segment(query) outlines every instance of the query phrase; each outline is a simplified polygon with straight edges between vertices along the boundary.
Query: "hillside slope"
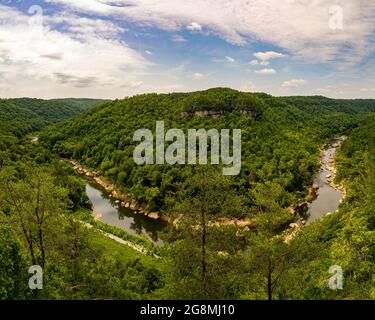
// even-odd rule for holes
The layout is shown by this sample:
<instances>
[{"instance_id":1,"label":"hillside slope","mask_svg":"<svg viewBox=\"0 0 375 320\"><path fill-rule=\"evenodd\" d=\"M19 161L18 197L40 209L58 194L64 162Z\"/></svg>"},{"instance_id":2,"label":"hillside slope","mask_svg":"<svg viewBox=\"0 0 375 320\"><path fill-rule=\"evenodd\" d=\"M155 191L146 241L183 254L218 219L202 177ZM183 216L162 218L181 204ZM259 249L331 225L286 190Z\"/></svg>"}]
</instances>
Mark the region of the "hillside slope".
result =
<instances>
[{"instance_id":1,"label":"hillside slope","mask_svg":"<svg viewBox=\"0 0 375 320\"><path fill-rule=\"evenodd\" d=\"M147 204L149 210L166 210L175 196L177 184L193 174L195 169L189 165L181 166L159 165L137 166L133 160L133 153L136 143L132 141L134 132L138 129L145 128L155 131L155 122L162 119L165 123L165 131L170 128L193 129L242 129L242 167L241 174L231 178L233 186L240 194L248 196L248 190L255 182L274 181L283 186L285 192L282 196L284 205L290 204L302 195L305 185L311 181L312 174L317 168L317 158L321 145L334 136L356 125L357 120L370 110L375 110L374 100L364 108L353 108L357 101L349 101L350 109L331 107L337 105L335 101L327 100L314 108L321 108L319 113L302 108L300 103L304 98L294 101L284 98L276 98L266 94L242 93L228 88L215 88L206 91L189 93L159 94L140 95L122 100L113 101L91 109L66 122L59 124L42 134L41 139L46 146L61 156L74 159L84 165L96 170L122 190L130 192L139 203ZM249 206L253 205L251 197L247 197Z\"/></svg>"},{"instance_id":2,"label":"hillside slope","mask_svg":"<svg viewBox=\"0 0 375 320\"><path fill-rule=\"evenodd\" d=\"M71 117L84 110L98 103L102 102L102 100L89 99L63 99L47 100L24 98L19 98L17 99L0 99L0 132L9 134L10 133L18 137L22 136L25 134L39 130L46 126Z\"/></svg>"}]
</instances>

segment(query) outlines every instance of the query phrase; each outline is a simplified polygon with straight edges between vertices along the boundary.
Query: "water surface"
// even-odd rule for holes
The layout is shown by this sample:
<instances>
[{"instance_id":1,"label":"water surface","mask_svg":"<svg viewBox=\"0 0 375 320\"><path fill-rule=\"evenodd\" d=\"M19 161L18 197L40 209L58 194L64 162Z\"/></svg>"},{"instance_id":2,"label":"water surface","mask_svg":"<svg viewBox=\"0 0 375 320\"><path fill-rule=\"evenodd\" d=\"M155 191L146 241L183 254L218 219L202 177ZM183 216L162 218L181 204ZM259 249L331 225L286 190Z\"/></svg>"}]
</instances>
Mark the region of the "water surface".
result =
<instances>
[{"instance_id":1,"label":"water surface","mask_svg":"<svg viewBox=\"0 0 375 320\"><path fill-rule=\"evenodd\" d=\"M163 244L158 235L158 232L162 230L166 226L163 222L151 219L146 217L142 214L137 214L128 208L124 208L108 197L108 195L106 191L98 185L91 181L86 181L86 192L93 206L93 215L97 217L103 223L123 229L128 233L136 236L143 235L158 245Z\"/></svg>"},{"instance_id":2,"label":"water surface","mask_svg":"<svg viewBox=\"0 0 375 320\"><path fill-rule=\"evenodd\" d=\"M308 205L308 211L309 217L307 221L309 223L317 219L321 218L329 212L334 213L338 209L340 202L343 197L343 193L340 191L334 189L327 181L327 177L334 177L334 173L328 167L329 162L334 160L337 148L331 145L326 149L324 151L320 161L321 165L319 172L315 175L314 183L318 185L319 189L317 193L317 198L313 202Z\"/></svg>"}]
</instances>

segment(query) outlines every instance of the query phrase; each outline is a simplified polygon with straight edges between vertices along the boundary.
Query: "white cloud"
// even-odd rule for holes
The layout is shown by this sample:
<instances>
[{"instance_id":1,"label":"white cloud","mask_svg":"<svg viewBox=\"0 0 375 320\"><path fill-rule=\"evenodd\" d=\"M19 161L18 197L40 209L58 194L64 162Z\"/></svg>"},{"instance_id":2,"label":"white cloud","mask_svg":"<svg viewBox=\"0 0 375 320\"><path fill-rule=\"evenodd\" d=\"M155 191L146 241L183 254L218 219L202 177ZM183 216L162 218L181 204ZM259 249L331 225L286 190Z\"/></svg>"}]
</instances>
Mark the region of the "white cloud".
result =
<instances>
[{"instance_id":1,"label":"white cloud","mask_svg":"<svg viewBox=\"0 0 375 320\"><path fill-rule=\"evenodd\" d=\"M268 68L264 68L266 69L256 70L255 73L263 75L272 75L277 73L276 70Z\"/></svg>"},{"instance_id":2,"label":"white cloud","mask_svg":"<svg viewBox=\"0 0 375 320\"><path fill-rule=\"evenodd\" d=\"M194 73L193 76L194 79L197 80L202 80L204 77L205 76L201 73Z\"/></svg>"},{"instance_id":3,"label":"white cloud","mask_svg":"<svg viewBox=\"0 0 375 320\"><path fill-rule=\"evenodd\" d=\"M202 30L202 26L196 22L193 22L189 24L186 28L191 31L200 31Z\"/></svg>"},{"instance_id":4,"label":"white cloud","mask_svg":"<svg viewBox=\"0 0 375 320\"><path fill-rule=\"evenodd\" d=\"M292 80L284 81L281 86L281 87L285 89L287 89L296 88L300 86L305 85L309 82L308 81L304 79L290 79Z\"/></svg>"},{"instance_id":5,"label":"white cloud","mask_svg":"<svg viewBox=\"0 0 375 320\"><path fill-rule=\"evenodd\" d=\"M258 59L262 61L267 61L271 59L279 58L283 58L287 57L287 55L273 51L268 51L266 52L258 52L254 53L254 56Z\"/></svg>"},{"instance_id":6,"label":"white cloud","mask_svg":"<svg viewBox=\"0 0 375 320\"><path fill-rule=\"evenodd\" d=\"M235 63L237 61L235 59L229 56L226 56L225 58L227 62L231 63Z\"/></svg>"},{"instance_id":7,"label":"white cloud","mask_svg":"<svg viewBox=\"0 0 375 320\"><path fill-rule=\"evenodd\" d=\"M145 50L145 53L148 55L153 55L153 52L148 50Z\"/></svg>"},{"instance_id":8,"label":"white cloud","mask_svg":"<svg viewBox=\"0 0 375 320\"><path fill-rule=\"evenodd\" d=\"M373 35L374 29L375 7L371 1L363 0L347 0L340 3L344 13L344 21L343 30L332 30L329 26L330 16L329 9L332 4L324 0L301 0L297 1L285 0L188 0L181 1L171 0L92 0L88 1L76 0L45 0L49 2L62 3L75 10L94 13L100 15L125 18L130 22L143 23L167 30L181 30L188 26L192 29L197 30L204 27L231 43L244 44L252 40L260 40L280 47L294 55L310 61L328 62L337 60L347 63L357 63L374 49Z\"/></svg>"},{"instance_id":9,"label":"white cloud","mask_svg":"<svg viewBox=\"0 0 375 320\"><path fill-rule=\"evenodd\" d=\"M15 88L17 95L34 96L59 96L67 92L72 95L77 94L110 96L114 89L118 87L127 87L131 90L142 85L137 76L153 65L143 58L141 54L132 49L116 36L125 30L115 26L110 22L99 19L93 20L71 16L44 16L44 27L30 27L29 22L30 17L14 9L0 5L0 19L2 23L0 30L0 60L2 60L2 75L9 85ZM58 24L60 32L53 28ZM12 93L0 92L4 96Z\"/></svg>"}]
</instances>

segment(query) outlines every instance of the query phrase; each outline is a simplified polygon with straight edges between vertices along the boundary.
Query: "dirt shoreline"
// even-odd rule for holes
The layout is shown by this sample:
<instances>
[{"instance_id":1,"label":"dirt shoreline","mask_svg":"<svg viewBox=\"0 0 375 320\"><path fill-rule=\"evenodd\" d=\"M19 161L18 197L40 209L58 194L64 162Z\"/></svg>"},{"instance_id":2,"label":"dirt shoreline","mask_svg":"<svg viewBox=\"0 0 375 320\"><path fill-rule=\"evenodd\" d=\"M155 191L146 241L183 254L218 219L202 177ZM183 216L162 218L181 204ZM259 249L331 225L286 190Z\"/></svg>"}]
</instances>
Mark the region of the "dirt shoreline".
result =
<instances>
[{"instance_id":1,"label":"dirt shoreline","mask_svg":"<svg viewBox=\"0 0 375 320\"><path fill-rule=\"evenodd\" d=\"M92 179L106 191L111 199L115 201L118 205L124 208L128 208L136 214L142 214L149 218L153 220L158 220L163 222L167 224L171 224L177 227L179 218L172 219L161 212L153 211L155 212L149 212L136 201L133 199L129 193L122 193L118 191L114 185L106 181L100 177L98 173L89 169L84 167L76 161L71 159L62 159L69 163L73 168L76 171L80 174L84 175L91 179ZM214 221L209 224L213 226L224 225L230 225L235 226L239 228L250 228L255 226L254 222L247 217L239 219L220 218Z\"/></svg>"},{"instance_id":2,"label":"dirt shoreline","mask_svg":"<svg viewBox=\"0 0 375 320\"><path fill-rule=\"evenodd\" d=\"M321 149L319 162L320 164L320 168L324 167L332 173L326 177L326 181L329 186L335 190L341 192L343 196L340 203L345 199L346 195L346 189L342 185L334 183L335 178L337 173L337 169L334 156L324 161L324 151L330 147L335 148L337 153L340 148L342 144L346 139L346 136L342 136L334 139L330 144L326 145ZM310 203L317 199L319 187L318 185L314 183L307 188L309 188L309 192L307 196L296 204L288 207L288 211L292 214L300 214L306 212ZM304 217L300 217L296 222L289 224L289 229L285 231L285 240L286 242L290 241L301 228L306 225L307 221ZM331 213L326 213L327 215Z\"/></svg>"}]
</instances>

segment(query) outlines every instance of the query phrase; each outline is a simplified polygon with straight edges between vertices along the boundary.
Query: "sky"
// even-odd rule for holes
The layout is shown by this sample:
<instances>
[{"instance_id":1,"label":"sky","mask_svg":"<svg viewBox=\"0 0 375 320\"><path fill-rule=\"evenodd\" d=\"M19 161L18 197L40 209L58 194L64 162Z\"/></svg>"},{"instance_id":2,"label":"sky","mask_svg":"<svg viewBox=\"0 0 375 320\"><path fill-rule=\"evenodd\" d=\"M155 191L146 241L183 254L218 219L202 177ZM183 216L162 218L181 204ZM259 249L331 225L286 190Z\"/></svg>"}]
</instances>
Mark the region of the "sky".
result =
<instances>
[{"instance_id":1,"label":"sky","mask_svg":"<svg viewBox=\"0 0 375 320\"><path fill-rule=\"evenodd\" d=\"M163 93L201 90L213 87L227 87L250 92L265 92L276 96L295 95L322 95L335 98L375 98L375 1L357 0L111 0L0 0L0 98L16 97L59 98L69 97L120 98L136 94L154 92Z\"/></svg>"}]
</instances>

